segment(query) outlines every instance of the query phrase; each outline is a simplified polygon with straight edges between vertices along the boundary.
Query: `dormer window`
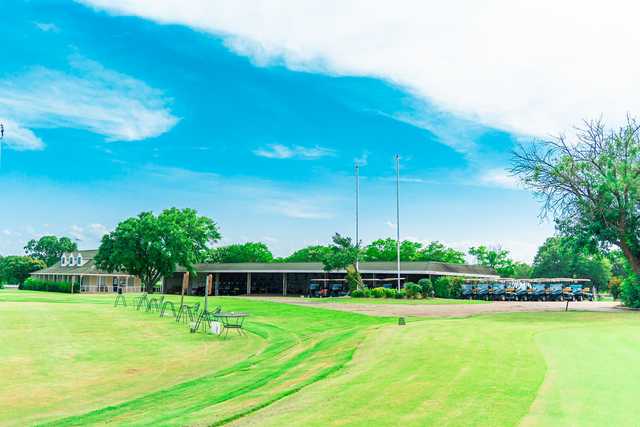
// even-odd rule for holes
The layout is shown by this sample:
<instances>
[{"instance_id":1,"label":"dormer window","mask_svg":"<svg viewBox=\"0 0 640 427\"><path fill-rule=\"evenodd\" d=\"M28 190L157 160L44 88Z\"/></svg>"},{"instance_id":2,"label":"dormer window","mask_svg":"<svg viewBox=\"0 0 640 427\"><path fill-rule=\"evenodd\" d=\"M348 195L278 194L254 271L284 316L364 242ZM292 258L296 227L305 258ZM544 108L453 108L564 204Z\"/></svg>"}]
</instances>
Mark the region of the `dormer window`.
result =
<instances>
[{"instance_id":1,"label":"dormer window","mask_svg":"<svg viewBox=\"0 0 640 427\"><path fill-rule=\"evenodd\" d=\"M82 266L83 258L82 260L82 255L78 254L76 261L76 262L78 266Z\"/></svg>"},{"instance_id":2,"label":"dormer window","mask_svg":"<svg viewBox=\"0 0 640 427\"><path fill-rule=\"evenodd\" d=\"M61 266L66 266L67 264L67 257L64 255L62 255L61 260Z\"/></svg>"},{"instance_id":3,"label":"dormer window","mask_svg":"<svg viewBox=\"0 0 640 427\"><path fill-rule=\"evenodd\" d=\"M69 266L74 266L75 264L75 259L73 255L72 254L69 258Z\"/></svg>"}]
</instances>

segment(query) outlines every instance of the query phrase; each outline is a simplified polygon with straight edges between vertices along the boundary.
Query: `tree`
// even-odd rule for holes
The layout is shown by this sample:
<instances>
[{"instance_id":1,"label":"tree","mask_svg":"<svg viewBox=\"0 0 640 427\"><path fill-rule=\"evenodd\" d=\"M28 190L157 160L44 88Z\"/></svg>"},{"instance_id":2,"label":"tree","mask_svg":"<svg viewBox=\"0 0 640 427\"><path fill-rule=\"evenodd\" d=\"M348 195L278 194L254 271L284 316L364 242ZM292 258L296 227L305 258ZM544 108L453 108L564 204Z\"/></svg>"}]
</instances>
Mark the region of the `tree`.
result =
<instances>
[{"instance_id":1,"label":"tree","mask_svg":"<svg viewBox=\"0 0 640 427\"><path fill-rule=\"evenodd\" d=\"M242 244L234 244L210 249L205 259L205 262L218 263L267 263L273 261L273 255L266 244L259 242L249 242Z\"/></svg>"},{"instance_id":2,"label":"tree","mask_svg":"<svg viewBox=\"0 0 640 427\"><path fill-rule=\"evenodd\" d=\"M27 256L9 256L0 258L0 282L16 282L21 285L29 276L32 272L46 268L47 266L42 260Z\"/></svg>"},{"instance_id":3,"label":"tree","mask_svg":"<svg viewBox=\"0 0 640 427\"><path fill-rule=\"evenodd\" d=\"M179 264L192 274L196 274L194 264L201 261L206 255L209 244L218 240L220 236L217 226L213 220L203 216L198 216L195 210L171 208L164 211L157 216L150 212L145 212L119 223L114 231L104 236L95 259L98 268L111 272L125 272L139 277L148 292L152 292L156 282L162 277L173 273Z\"/></svg>"},{"instance_id":4,"label":"tree","mask_svg":"<svg viewBox=\"0 0 640 427\"><path fill-rule=\"evenodd\" d=\"M328 246L317 245L313 245L298 250L283 260L285 262L322 262L324 258L328 256L331 252L331 248Z\"/></svg>"},{"instance_id":5,"label":"tree","mask_svg":"<svg viewBox=\"0 0 640 427\"><path fill-rule=\"evenodd\" d=\"M468 252L468 253L476 258L477 264L492 268L500 275L504 277L512 277L515 271L514 266L514 262L510 259L508 251L500 248L501 247L493 248L489 248L482 245L477 247L471 247Z\"/></svg>"},{"instance_id":6,"label":"tree","mask_svg":"<svg viewBox=\"0 0 640 427\"><path fill-rule=\"evenodd\" d=\"M58 262L63 254L77 251L77 244L67 237L58 237L50 235L48 236L44 236L37 240L34 239L30 240L24 248L26 254L34 258L44 261L47 266L51 266Z\"/></svg>"},{"instance_id":7,"label":"tree","mask_svg":"<svg viewBox=\"0 0 640 427\"><path fill-rule=\"evenodd\" d=\"M445 245L437 241L433 241L427 246L419 250L415 258L416 261L432 261L449 263L460 264L465 264L465 258L464 253L455 249L446 247Z\"/></svg>"},{"instance_id":8,"label":"tree","mask_svg":"<svg viewBox=\"0 0 640 427\"><path fill-rule=\"evenodd\" d=\"M354 243L353 243L351 238L342 236L337 232L332 238L332 243L330 247L330 253L323 259L324 269L327 272L336 270L345 269L350 265L355 266L356 258L357 260L358 249Z\"/></svg>"},{"instance_id":9,"label":"tree","mask_svg":"<svg viewBox=\"0 0 640 427\"><path fill-rule=\"evenodd\" d=\"M606 249L610 244L619 247L636 275L640 274L640 124L634 119L628 118L626 124L616 131L606 130L602 120L585 122L584 128L577 130L575 141L568 141L564 135L522 147L514 154L513 173L520 177L525 186L532 190L543 202L542 215L554 215L560 231L566 235L574 236L591 248L598 246Z\"/></svg>"},{"instance_id":10,"label":"tree","mask_svg":"<svg viewBox=\"0 0 640 427\"><path fill-rule=\"evenodd\" d=\"M532 270L532 276L539 277L556 278L560 277L569 278L587 278L591 280L593 285L600 289L606 288L611 277L611 265L607 258L601 253L593 254L586 248L580 246L579 242L572 238L561 236L555 236L547 239L539 249L534 259Z\"/></svg>"},{"instance_id":11,"label":"tree","mask_svg":"<svg viewBox=\"0 0 640 427\"><path fill-rule=\"evenodd\" d=\"M532 276L532 266L526 263L517 261L513 265L513 273L512 277L520 279L531 278Z\"/></svg>"},{"instance_id":12,"label":"tree","mask_svg":"<svg viewBox=\"0 0 640 427\"><path fill-rule=\"evenodd\" d=\"M346 278L345 276L347 287L350 293L355 290L364 288L363 280L360 274L353 265L348 265L346 268Z\"/></svg>"},{"instance_id":13,"label":"tree","mask_svg":"<svg viewBox=\"0 0 640 427\"><path fill-rule=\"evenodd\" d=\"M401 242L400 249L400 257L401 261L432 261L452 263L464 263L464 253L448 247L437 241L432 242L425 247L420 243L406 240ZM363 251L363 260L368 261L395 261L397 257L396 239L388 238L386 239L379 239L366 246Z\"/></svg>"}]
</instances>

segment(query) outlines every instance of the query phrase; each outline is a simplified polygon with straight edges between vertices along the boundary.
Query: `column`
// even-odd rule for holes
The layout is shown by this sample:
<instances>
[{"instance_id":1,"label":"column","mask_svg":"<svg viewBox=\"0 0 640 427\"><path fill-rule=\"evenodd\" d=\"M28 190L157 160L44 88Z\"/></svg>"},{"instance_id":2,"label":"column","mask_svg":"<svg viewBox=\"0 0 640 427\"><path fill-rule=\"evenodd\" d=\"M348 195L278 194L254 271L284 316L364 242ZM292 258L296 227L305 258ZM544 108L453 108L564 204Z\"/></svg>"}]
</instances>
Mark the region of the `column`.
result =
<instances>
[{"instance_id":1,"label":"column","mask_svg":"<svg viewBox=\"0 0 640 427\"><path fill-rule=\"evenodd\" d=\"M246 291L246 295L250 295L251 293L251 273L249 272L248 271L247 276Z\"/></svg>"},{"instance_id":2,"label":"column","mask_svg":"<svg viewBox=\"0 0 640 427\"><path fill-rule=\"evenodd\" d=\"M219 296L219 289L220 279L220 275L221 274L217 273L215 275L215 281L214 285L215 291L215 296Z\"/></svg>"},{"instance_id":3,"label":"column","mask_svg":"<svg viewBox=\"0 0 640 427\"><path fill-rule=\"evenodd\" d=\"M283 273L283 296L286 296L287 294L287 273Z\"/></svg>"}]
</instances>

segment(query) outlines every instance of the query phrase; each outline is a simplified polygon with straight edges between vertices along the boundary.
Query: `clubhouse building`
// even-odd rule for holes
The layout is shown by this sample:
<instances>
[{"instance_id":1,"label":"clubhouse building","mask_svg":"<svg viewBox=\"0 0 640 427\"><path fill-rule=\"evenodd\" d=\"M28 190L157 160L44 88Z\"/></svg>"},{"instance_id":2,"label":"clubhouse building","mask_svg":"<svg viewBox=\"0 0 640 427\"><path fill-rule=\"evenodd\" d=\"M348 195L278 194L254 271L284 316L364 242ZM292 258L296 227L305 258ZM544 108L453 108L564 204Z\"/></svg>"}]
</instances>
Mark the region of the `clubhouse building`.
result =
<instances>
[{"instance_id":1,"label":"clubhouse building","mask_svg":"<svg viewBox=\"0 0 640 427\"><path fill-rule=\"evenodd\" d=\"M207 277L211 274L213 281L212 295L308 295L313 288L339 285L345 281L345 271L324 272L322 263L241 263L223 264L196 264L196 275L190 275L186 293L192 295L204 295ZM97 293L116 292L120 286L125 292L140 292L141 284L138 278L126 273L111 273L99 270L93 260L97 250L62 254L60 261L52 266L30 274L35 277L46 280L79 283L81 292ZM400 262L400 277L401 283L418 281L423 278L435 278L441 276L494 279L499 277L493 269L484 266L435 262ZM397 286L397 266L395 262L360 262L359 269L365 284L369 287ZM178 267L175 272L163 279L163 293L181 293L185 269Z\"/></svg>"}]
</instances>

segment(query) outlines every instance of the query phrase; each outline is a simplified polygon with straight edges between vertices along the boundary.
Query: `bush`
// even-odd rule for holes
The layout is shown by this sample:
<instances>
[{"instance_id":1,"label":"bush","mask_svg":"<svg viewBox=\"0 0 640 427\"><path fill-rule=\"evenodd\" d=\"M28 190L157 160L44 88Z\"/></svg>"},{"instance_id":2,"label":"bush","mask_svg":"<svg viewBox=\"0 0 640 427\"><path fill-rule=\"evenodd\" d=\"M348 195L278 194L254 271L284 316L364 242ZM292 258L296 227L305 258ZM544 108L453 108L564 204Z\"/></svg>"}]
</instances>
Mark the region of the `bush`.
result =
<instances>
[{"instance_id":1,"label":"bush","mask_svg":"<svg viewBox=\"0 0 640 427\"><path fill-rule=\"evenodd\" d=\"M366 298L370 296L370 294L369 290L365 288L366 289L359 289L353 290L350 294L352 298Z\"/></svg>"},{"instance_id":2,"label":"bush","mask_svg":"<svg viewBox=\"0 0 640 427\"><path fill-rule=\"evenodd\" d=\"M401 291L397 291L395 297L397 299L402 299L406 298L407 294L405 290L399 290Z\"/></svg>"},{"instance_id":3,"label":"bush","mask_svg":"<svg viewBox=\"0 0 640 427\"><path fill-rule=\"evenodd\" d=\"M54 292L67 293L71 293L71 283L65 282L46 281L41 279L31 277L26 279L23 283L19 285L19 289L23 290L42 291ZM73 289L74 293L79 292L79 284L75 283Z\"/></svg>"},{"instance_id":4,"label":"bush","mask_svg":"<svg viewBox=\"0 0 640 427\"><path fill-rule=\"evenodd\" d=\"M346 278L347 286L349 291L353 291L357 289L361 289L364 287L361 275L355 268L352 264L346 267Z\"/></svg>"},{"instance_id":5,"label":"bush","mask_svg":"<svg viewBox=\"0 0 640 427\"><path fill-rule=\"evenodd\" d=\"M405 289L407 297L410 298L414 299L418 298L421 294L422 289L421 288L418 284L411 282L407 282L405 285Z\"/></svg>"},{"instance_id":6,"label":"bush","mask_svg":"<svg viewBox=\"0 0 640 427\"><path fill-rule=\"evenodd\" d=\"M371 296L375 298L384 298L385 296L385 289L381 287L378 287L371 290Z\"/></svg>"},{"instance_id":7,"label":"bush","mask_svg":"<svg viewBox=\"0 0 640 427\"><path fill-rule=\"evenodd\" d=\"M436 297L443 298L450 298L450 291L451 279L447 276L441 276L436 279L433 285L434 289L434 293Z\"/></svg>"},{"instance_id":8,"label":"bush","mask_svg":"<svg viewBox=\"0 0 640 427\"><path fill-rule=\"evenodd\" d=\"M625 306L633 308L640 308L640 283L637 276L631 273L622 283L621 290L621 299Z\"/></svg>"},{"instance_id":9,"label":"bush","mask_svg":"<svg viewBox=\"0 0 640 427\"><path fill-rule=\"evenodd\" d=\"M419 285L421 289L421 293L424 298L428 298L433 296L434 294L434 290L432 282L429 278L423 278L418 281L418 285Z\"/></svg>"},{"instance_id":10,"label":"bush","mask_svg":"<svg viewBox=\"0 0 640 427\"><path fill-rule=\"evenodd\" d=\"M384 296L387 298L395 298L397 293L396 289L392 288L383 288L384 290Z\"/></svg>"},{"instance_id":11,"label":"bush","mask_svg":"<svg viewBox=\"0 0 640 427\"><path fill-rule=\"evenodd\" d=\"M615 276L614 275L609 282L608 287L609 291L612 296L614 300L617 300L620 296L622 289L621 290L622 281L619 277Z\"/></svg>"},{"instance_id":12,"label":"bush","mask_svg":"<svg viewBox=\"0 0 640 427\"><path fill-rule=\"evenodd\" d=\"M449 291L450 298L460 298L460 297L462 293L462 289L463 279L459 277L453 277L450 282Z\"/></svg>"}]
</instances>

